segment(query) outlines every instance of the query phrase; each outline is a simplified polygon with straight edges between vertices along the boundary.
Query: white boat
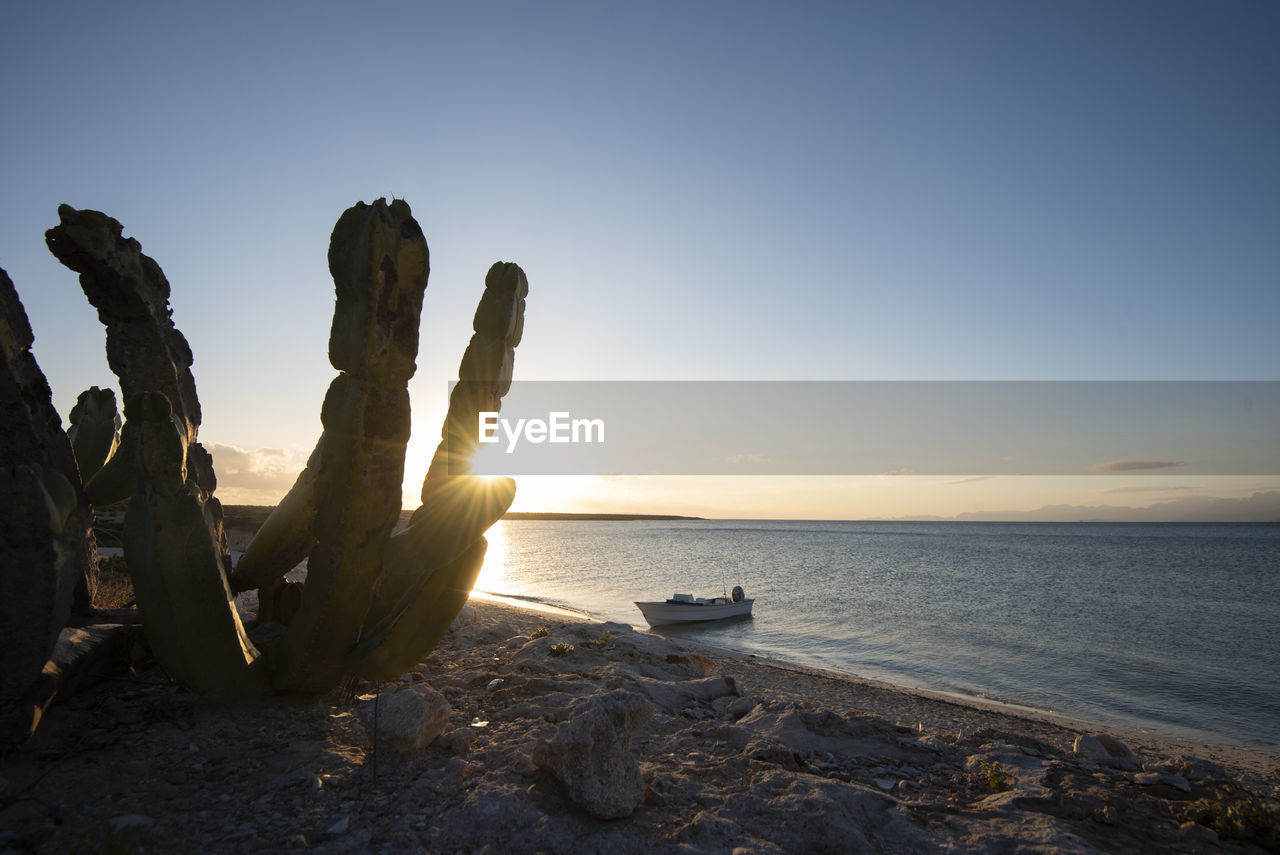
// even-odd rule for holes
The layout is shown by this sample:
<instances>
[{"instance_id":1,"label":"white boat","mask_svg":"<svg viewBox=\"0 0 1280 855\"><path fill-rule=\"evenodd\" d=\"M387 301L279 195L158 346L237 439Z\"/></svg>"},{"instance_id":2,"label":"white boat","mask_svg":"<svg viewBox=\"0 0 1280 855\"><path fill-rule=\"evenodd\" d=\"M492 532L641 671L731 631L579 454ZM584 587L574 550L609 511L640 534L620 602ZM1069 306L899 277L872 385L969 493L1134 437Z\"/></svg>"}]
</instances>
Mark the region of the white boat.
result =
<instances>
[{"instance_id":1,"label":"white boat","mask_svg":"<svg viewBox=\"0 0 1280 855\"><path fill-rule=\"evenodd\" d=\"M690 594L674 594L672 598L662 601L638 601L634 604L640 609L650 626L679 623L709 621L751 615L754 599L746 598L741 586L734 588L731 597L696 598Z\"/></svg>"}]
</instances>

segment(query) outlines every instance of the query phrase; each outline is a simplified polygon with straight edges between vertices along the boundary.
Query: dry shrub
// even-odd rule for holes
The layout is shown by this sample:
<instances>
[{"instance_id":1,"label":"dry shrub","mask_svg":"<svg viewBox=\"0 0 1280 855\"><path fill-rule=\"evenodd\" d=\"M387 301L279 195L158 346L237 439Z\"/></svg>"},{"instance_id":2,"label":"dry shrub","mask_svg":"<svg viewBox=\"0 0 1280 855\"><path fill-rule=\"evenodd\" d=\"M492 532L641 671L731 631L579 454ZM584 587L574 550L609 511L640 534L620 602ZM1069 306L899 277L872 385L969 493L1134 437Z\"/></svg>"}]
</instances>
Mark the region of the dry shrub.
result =
<instances>
[{"instance_id":1,"label":"dry shrub","mask_svg":"<svg viewBox=\"0 0 1280 855\"><path fill-rule=\"evenodd\" d=\"M123 556L100 556L95 572L89 573L88 584L93 607L100 609L114 609L127 608L134 605L135 596L131 580L127 572Z\"/></svg>"}]
</instances>

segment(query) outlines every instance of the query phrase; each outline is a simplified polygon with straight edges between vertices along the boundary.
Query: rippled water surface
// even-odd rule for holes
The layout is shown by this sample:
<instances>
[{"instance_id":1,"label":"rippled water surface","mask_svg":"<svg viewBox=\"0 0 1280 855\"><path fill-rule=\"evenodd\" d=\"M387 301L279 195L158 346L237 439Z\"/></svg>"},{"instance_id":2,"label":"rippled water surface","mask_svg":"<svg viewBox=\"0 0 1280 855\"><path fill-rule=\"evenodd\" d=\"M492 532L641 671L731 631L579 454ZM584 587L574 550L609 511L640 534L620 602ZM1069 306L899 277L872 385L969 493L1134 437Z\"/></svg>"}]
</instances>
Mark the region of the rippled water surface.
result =
<instances>
[{"instance_id":1,"label":"rippled water surface","mask_svg":"<svg viewBox=\"0 0 1280 855\"><path fill-rule=\"evenodd\" d=\"M1111 722L1187 738L1278 752L1280 739L1280 525L913 523L750 521L504 521L492 529L490 555L478 589L574 607L597 617L646 626L632 601L667 597L676 591L711 596L741 583L756 600L754 618L677 629L699 640L902 684L992 698L1107 723Z\"/></svg>"}]
</instances>

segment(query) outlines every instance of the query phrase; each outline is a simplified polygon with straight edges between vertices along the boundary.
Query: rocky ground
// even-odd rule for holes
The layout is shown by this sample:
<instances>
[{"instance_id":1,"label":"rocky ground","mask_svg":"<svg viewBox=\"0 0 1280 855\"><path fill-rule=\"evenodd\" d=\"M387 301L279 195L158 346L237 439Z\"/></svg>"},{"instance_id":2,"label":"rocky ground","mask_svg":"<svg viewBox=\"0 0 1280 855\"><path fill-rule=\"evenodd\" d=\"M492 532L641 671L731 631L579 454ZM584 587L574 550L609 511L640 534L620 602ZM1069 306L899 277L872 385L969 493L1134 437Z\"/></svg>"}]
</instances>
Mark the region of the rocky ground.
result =
<instances>
[{"instance_id":1,"label":"rocky ground","mask_svg":"<svg viewBox=\"0 0 1280 855\"><path fill-rule=\"evenodd\" d=\"M1097 734L1088 727L982 709L912 692L683 644L623 626L572 621L489 602L472 602L439 649L412 673L388 686L357 685L327 698L278 698L247 706L214 706L176 689L136 653L134 670L107 679L52 708L32 742L0 762L0 850L26 852L609 852L1149 852L1280 851L1276 827L1280 780L1277 757L1187 745L1138 734Z\"/></svg>"}]
</instances>

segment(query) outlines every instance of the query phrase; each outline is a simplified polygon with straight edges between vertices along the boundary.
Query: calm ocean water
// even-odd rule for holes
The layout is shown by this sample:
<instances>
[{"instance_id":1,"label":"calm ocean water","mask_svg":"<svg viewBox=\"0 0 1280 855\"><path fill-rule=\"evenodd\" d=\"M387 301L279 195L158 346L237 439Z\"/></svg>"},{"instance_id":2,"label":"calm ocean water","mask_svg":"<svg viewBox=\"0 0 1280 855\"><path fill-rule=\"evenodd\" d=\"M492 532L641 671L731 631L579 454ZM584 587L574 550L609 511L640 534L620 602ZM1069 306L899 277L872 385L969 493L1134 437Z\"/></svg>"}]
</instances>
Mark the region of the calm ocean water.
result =
<instances>
[{"instance_id":1,"label":"calm ocean water","mask_svg":"<svg viewBox=\"0 0 1280 855\"><path fill-rule=\"evenodd\" d=\"M971 695L1206 742L1280 752L1280 524L925 523L746 521L599 522L503 521L490 532L490 553L478 589L572 607L599 618L647 627L632 601L666 597L677 591L707 596L741 583L756 600L753 619L676 630L696 640L909 686Z\"/></svg>"}]
</instances>

